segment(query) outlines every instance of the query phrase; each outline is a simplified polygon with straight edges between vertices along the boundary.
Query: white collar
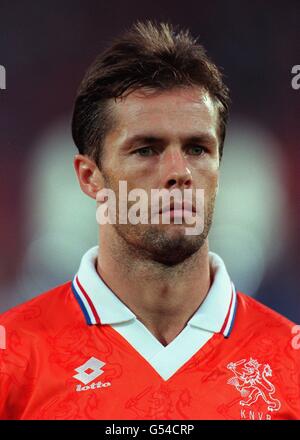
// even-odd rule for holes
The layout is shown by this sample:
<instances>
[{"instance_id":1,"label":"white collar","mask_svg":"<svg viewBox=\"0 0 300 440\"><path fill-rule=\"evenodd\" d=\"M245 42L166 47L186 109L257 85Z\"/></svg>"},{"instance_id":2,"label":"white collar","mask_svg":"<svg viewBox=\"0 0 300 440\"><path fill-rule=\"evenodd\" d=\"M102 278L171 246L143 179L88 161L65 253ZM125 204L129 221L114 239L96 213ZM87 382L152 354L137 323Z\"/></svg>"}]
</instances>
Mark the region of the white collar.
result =
<instances>
[{"instance_id":1,"label":"white collar","mask_svg":"<svg viewBox=\"0 0 300 440\"><path fill-rule=\"evenodd\" d=\"M160 376L163 380L167 381L207 343L216 333L223 334L225 338L229 337L233 325L237 301L235 289L231 282L222 259L215 254L209 253L210 268L213 274L213 282L205 299L183 330L165 347L144 325L126 305L111 291L98 274L95 267L96 260L98 253L98 247L94 247L83 256L78 273L74 278L72 285L72 289L80 305L88 324L108 324L126 340L148 363Z\"/></svg>"},{"instance_id":2,"label":"white collar","mask_svg":"<svg viewBox=\"0 0 300 440\"><path fill-rule=\"evenodd\" d=\"M72 288L76 297L79 302L88 324L114 324L123 323L132 320L137 319L135 314L114 294L97 273L95 265L98 252L98 245L87 251L82 258L78 273L74 278ZM222 332L227 338L231 329L234 316L236 301L236 296L234 287L231 282L224 263L222 259L214 253L209 252L209 256L210 268L213 274L213 282L205 299L198 309L189 321L188 325L197 327L201 329L216 333Z\"/></svg>"}]
</instances>

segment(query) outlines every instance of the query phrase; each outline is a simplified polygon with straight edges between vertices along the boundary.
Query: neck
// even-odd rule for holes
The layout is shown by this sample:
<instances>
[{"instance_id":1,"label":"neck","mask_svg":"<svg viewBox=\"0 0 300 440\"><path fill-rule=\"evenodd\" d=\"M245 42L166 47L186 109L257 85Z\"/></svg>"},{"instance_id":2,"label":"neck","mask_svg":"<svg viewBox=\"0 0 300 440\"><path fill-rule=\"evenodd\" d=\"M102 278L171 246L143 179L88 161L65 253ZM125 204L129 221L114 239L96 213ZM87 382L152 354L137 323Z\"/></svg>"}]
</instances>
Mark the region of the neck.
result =
<instances>
[{"instance_id":1,"label":"neck","mask_svg":"<svg viewBox=\"0 0 300 440\"><path fill-rule=\"evenodd\" d=\"M158 340L164 345L169 344L183 329L189 320L204 300L211 285L211 277L209 268L208 245L207 239L197 252L182 262L174 266L167 266L150 259L140 258L125 244L111 234L103 234L100 238L101 245L99 249L97 261L97 271L109 287L127 307L133 311L137 317Z\"/></svg>"}]
</instances>

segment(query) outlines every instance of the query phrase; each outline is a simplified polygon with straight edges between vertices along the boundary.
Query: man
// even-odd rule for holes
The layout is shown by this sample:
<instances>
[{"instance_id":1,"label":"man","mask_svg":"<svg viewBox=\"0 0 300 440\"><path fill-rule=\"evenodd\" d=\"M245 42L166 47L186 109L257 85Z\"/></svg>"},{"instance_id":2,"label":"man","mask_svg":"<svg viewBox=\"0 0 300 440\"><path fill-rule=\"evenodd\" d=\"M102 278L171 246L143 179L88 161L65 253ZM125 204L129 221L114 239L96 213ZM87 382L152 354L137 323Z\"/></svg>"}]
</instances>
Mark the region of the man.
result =
<instances>
[{"instance_id":1,"label":"man","mask_svg":"<svg viewBox=\"0 0 300 440\"><path fill-rule=\"evenodd\" d=\"M171 25L147 22L136 24L95 60L81 83L75 103L72 128L74 141L79 150L73 161L81 189L97 201L100 246L90 249L83 257L74 279L4 314L0 320L7 333L7 349L1 351L1 392L0 413L2 418L21 419L300 419L299 353L292 344L292 323L244 294L236 292L221 258L209 251L208 236L217 192L229 102L228 91L217 68L206 55L204 49L187 32L174 30ZM156 211L159 221L121 221L124 212L118 211L113 222L113 206L108 203L109 195L114 193L117 206L122 206L129 213L134 200L121 194L120 182L126 183L126 196L139 188L146 196L146 208L151 208L151 191L155 189L186 194L186 190L194 191L192 201L161 203ZM196 220L202 219L202 228L196 233L189 233L188 213ZM108 208L109 221L103 222L103 207ZM197 189L204 192L203 206L199 197L194 196ZM170 222L162 222L164 212L169 214ZM146 212L145 204L140 209L141 218Z\"/></svg>"}]
</instances>

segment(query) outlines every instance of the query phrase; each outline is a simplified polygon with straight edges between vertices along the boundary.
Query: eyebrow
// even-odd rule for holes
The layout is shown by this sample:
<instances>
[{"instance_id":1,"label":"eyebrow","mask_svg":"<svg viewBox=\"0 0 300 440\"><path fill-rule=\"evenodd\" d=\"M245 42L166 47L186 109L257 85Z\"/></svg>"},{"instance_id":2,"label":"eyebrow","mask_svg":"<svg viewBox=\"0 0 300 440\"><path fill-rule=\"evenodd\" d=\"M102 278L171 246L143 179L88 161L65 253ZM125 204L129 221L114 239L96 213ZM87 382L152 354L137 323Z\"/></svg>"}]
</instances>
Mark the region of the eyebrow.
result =
<instances>
[{"instance_id":1,"label":"eyebrow","mask_svg":"<svg viewBox=\"0 0 300 440\"><path fill-rule=\"evenodd\" d=\"M166 138L162 136L158 136L143 134L135 135L128 138L124 141L123 147L124 149L135 145L141 143L146 144L144 143L153 144L161 142L166 141ZM184 138L180 138L186 143L215 143L218 138L208 133L198 133L196 134L190 135Z\"/></svg>"}]
</instances>

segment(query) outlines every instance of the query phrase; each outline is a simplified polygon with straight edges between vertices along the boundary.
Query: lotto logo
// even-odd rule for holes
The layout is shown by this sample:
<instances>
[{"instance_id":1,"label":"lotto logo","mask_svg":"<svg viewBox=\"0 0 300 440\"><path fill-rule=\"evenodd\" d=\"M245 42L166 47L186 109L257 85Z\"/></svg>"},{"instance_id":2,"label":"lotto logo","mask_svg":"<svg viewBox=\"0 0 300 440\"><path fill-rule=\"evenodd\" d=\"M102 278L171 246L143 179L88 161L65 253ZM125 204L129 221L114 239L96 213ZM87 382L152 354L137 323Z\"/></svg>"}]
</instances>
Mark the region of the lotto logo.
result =
<instances>
[{"instance_id":1,"label":"lotto logo","mask_svg":"<svg viewBox=\"0 0 300 440\"><path fill-rule=\"evenodd\" d=\"M93 382L92 384L84 386L82 386L79 384L77 385L76 390L77 392L86 391L91 389L93 390L97 388L103 388L111 386L111 383L109 382L102 383L101 381L97 383Z\"/></svg>"},{"instance_id":2,"label":"lotto logo","mask_svg":"<svg viewBox=\"0 0 300 440\"><path fill-rule=\"evenodd\" d=\"M106 364L92 356L89 360L82 365L75 369L76 370L78 374L74 375L73 377L81 382L85 385L86 385L100 376L103 372L102 367Z\"/></svg>"}]
</instances>

